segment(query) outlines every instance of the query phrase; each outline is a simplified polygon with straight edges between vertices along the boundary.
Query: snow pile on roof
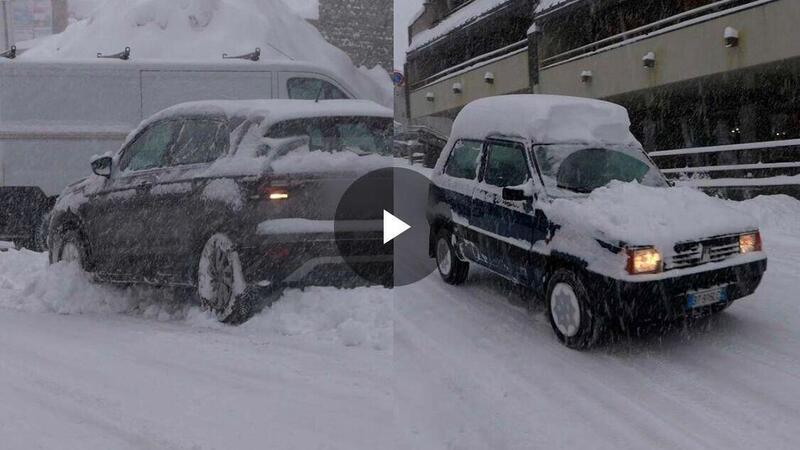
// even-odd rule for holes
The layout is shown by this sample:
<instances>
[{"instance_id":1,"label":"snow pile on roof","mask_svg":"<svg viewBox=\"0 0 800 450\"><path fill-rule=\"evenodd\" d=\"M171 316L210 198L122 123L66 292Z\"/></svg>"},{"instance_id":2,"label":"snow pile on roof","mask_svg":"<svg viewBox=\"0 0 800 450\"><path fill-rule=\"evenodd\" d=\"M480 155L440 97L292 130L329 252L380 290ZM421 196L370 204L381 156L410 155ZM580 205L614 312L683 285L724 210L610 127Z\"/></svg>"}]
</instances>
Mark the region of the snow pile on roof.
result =
<instances>
[{"instance_id":1,"label":"snow pile on roof","mask_svg":"<svg viewBox=\"0 0 800 450\"><path fill-rule=\"evenodd\" d=\"M753 216L733 208L726 202L690 188L659 188L615 181L605 187L597 189L585 198L555 199L552 204L552 218L556 223L577 224L589 231L597 230L599 237L610 243L626 243L630 245L654 245L667 256L671 254L676 243L756 230L759 223Z\"/></svg>"},{"instance_id":2,"label":"snow pile on roof","mask_svg":"<svg viewBox=\"0 0 800 450\"><path fill-rule=\"evenodd\" d=\"M583 98L547 95L511 95L485 98L469 103L459 114L454 124L450 139L484 139L488 136L495 135L514 136L532 140L538 143L586 143L595 144L640 145L630 131L630 120L624 107L607 102Z\"/></svg>"},{"instance_id":3,"label":"snow pile on roof","mask_svg":"<svg viewBox=\"0 0 800 450\"><path fill-rule=\"evenodd\" d=\"M113 54L131 46L133 60L150 59L181 61L205 61L222 62L222 53L234 55L252 52L256 48L261 48L263 60L277 59L284 60L289 58L312 62L333 71L353 88L359 97L372 99L388 105L392 98L391 84L387 74L376 84L376 72L356 68L345 53L327 42L315 27L293 12L280 0L108 0L90 13L88 18L72 24L63 32L43 40L20 57L27 59L96 59L96 53Z\"/></svg>"},{"instance_id":4,"label":"snow pile on roof","mask_svg":"<svg viewBox=\"0 0 800 450\"><path fill-rule=\"evenodd\" d=\"M413 36L409 50L413 50L421 47L475 20L490 11L508 2L510 0L475 0L452 14L430 29L421 32Z\"/></svg>"}]
</instances>

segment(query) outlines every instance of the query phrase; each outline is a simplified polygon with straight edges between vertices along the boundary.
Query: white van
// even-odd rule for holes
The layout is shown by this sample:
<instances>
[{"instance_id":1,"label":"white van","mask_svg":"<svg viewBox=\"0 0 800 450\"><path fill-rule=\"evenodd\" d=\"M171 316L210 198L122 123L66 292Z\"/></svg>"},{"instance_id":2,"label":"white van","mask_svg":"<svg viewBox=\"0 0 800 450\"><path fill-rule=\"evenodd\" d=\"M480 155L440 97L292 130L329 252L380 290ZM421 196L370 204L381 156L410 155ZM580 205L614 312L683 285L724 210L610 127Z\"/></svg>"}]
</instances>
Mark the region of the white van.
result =
<instances>
[{"instance_id":1,"label":"white van","mask_svg":"<svg viewBox=\"0 0 800 450\"><path fill-rule=\"evenodd\" d=\"M107 60L76 62L34 62L3 59L0 63L0 239L32 245L39 219L53 202L52 198L43 204L41 199L57 195L69 183L84 176L87 161L93 156L118 149L130 131L145 118L165 108L182 102L211 99L223 100L262 99L337 99L356 98L353 89L329 71L309 63L288 61L197 63L142 62ZM19 223L22 217L32 217L35 223Z\"/></svg>"}]
</instances>

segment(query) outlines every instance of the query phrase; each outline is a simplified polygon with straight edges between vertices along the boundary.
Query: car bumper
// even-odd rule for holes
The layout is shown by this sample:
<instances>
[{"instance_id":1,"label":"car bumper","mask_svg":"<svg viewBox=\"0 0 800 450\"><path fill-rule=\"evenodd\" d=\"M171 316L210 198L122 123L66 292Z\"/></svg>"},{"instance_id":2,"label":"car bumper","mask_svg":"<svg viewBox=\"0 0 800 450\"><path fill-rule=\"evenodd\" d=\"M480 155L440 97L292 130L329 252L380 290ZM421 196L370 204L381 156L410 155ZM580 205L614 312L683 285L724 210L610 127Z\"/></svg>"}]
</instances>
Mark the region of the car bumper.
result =
<instances>
[{"instance_id":1,"label":"car bumper","mask_svg":"<svg viewBox=\"0 0 800 450\"><path fill-rule=\"evenodd\" d=\"M763 259L743 264L654 281L636 282L607 279L594 281L599 286L605 285L604 301L598 301L599 312L613 319L617 318L627 322L660 321L677 319L690 315L703 313L754 293L761 281L767 266L767 260ZM717 304L698 308L689 308L689 294L713 288L721 288L724 300Z\"/></svg>"},{"instance_id":2,"label":"car bumper","mask_svg":"<svg viewBox=\"0 0 800 450\"><path fill-rule=\"evenodd\" d=\"M241 247L243 270L246 279L252 283L263 287L273 285L289 286L296 285L319 285L345 287L363 284L365 272L375 273L368 279L375 280L385 276L387 285L391 283L393 258L391 245L383 245L382 234L366 232L353 236L340 238L338 243L333 234L284 234L259 237L255 239L256 245Z\"/></svg>"}]
</instances>

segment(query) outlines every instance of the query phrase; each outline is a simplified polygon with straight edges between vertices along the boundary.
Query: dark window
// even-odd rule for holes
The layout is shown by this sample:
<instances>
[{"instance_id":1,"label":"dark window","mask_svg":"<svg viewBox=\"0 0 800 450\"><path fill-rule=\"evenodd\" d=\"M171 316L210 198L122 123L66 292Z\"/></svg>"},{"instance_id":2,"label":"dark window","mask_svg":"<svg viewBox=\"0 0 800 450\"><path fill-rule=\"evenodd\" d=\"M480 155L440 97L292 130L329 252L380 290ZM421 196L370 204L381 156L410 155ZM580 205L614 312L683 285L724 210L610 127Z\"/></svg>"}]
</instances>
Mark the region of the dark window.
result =
<instances>
[{"instance_id":1,"label":"dark window","mask_svg":"<svg viewBox=\"0 0 800 450\"><path fill-rule=\"evenodd\" d=\"M299 119L281 122L271 127L265 137L278 139L307 136L309 140L310 151L349 151L359 154L389 154L391 150L391 141L393 133L393 120L389 118L371 117L324 117L320 118Z\"/></svg>"},{"instance_id":2,"label":"dark window","mask_svg":"<svg viewBox=\"0 0 800 450\"><path fill-rule=\"evenodd\" d=\"M228 134L223 121L208 119L187 119L184 123L176 144L170 156L170 165L181 165L212 162L226 152L228 144Z\"/></svg>"},{"instance_id":3,"label":"dark window","mask_svg":"<svg viewBox=\"0 0 800 450\"><path fill-rule=\"evenodd\" d=\"M318 98L321 100L325 100L348 99L349 97L337 87L326 81L315 78L290 78L287 83L288 95L290 99L305 100L314 100Z\"/></svg>"},{"instance_id":4,"label":"dark window","mask_svg":"<svg viewBox=\"0 0 800 450\"><path fill-rule=\"evenodd\" d=\"M127 148L124 152L120 164L121 170L134 171L144 170L163 166L166 154L173 144L179 127L179 122L170 120L159 122L152 125L135 139Z\"/></svg>"},{"instance_id":5,"label":"dark window","mask_svg":"<svg viewBox=\"0 0 800 450\"><path fill-rule=\"evenodd\" d=\"M526 182L530 177L525 156L524 148L518 144L510 143L490 143L487 147L488 153L486 171L484 177L484 181L488 184L499 187L517 186Z\"/></svg>"},{"instance_id":6,"label":"dark window","mask_svg":"<svg viewBox=\"0 0 800 450\"><path fill-rule=\"evenodd\" d=\"M477 174L478 161L480 156L481 147L481 143L476 141L458 141L455 145L448 160L444 174L457 178L468 179L475 179Z\"/></svg>"}]
</instances>

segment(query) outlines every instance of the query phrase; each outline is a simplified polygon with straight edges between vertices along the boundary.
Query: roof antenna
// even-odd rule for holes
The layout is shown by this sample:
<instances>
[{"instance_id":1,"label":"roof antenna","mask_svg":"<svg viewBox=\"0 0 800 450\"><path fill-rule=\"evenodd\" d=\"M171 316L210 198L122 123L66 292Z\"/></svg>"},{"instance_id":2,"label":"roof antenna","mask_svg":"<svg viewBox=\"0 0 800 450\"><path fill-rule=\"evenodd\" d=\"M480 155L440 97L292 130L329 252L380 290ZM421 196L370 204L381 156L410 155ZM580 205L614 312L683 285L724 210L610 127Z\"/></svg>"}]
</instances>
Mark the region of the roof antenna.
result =
<instances>
[{"instance_id":1,"label":"roof antenna","mask_svg":"<svg viewBox=\"0 0 800 450\"><path fill-rule=\"evenodd\" d=\"M260 61L261 49L257 48L253 52L241 55L235 56L230 56L226 53L223 53L222 58L225 59L238 59L249 60L255 62Z\"/></svg>"},{"instance_id":2,"label":"roof antenna","mask_svg":"<svg viewBox=\"0 0 800 450\"><path fill-rule=\"evenodd\" d=\"M292 61L295 61L295 58L292 57L286 53L282 51L276 47L269 43L267 43L268 46L284 56L288 58Z\"/></svg>"},{"instance_id":3,"label":"roof antenna","mask_svg":"<svg viewBox=\"0 0 800 450\"><path fill-rule=\"evenodd\" d=\"M124 51L114 54L108 55L104 55L101 53L97 53L97 58L108 59L119 59L124 61L128 61L130 59L131 51L130 47L125 47Z\"/></svg>"},{"instance_id":4,"label":"roof antenna","mask_svg":"<svg viewBox=\"0 0 800 450\"><path fill-rule=\"evenodd\" d=\"M17 55L17 47L14 45L12 45L9 50L6 51L2 53L0 53L0 57L3 57L9 59L15 59Z\"/></svg>"}]
</instances>

